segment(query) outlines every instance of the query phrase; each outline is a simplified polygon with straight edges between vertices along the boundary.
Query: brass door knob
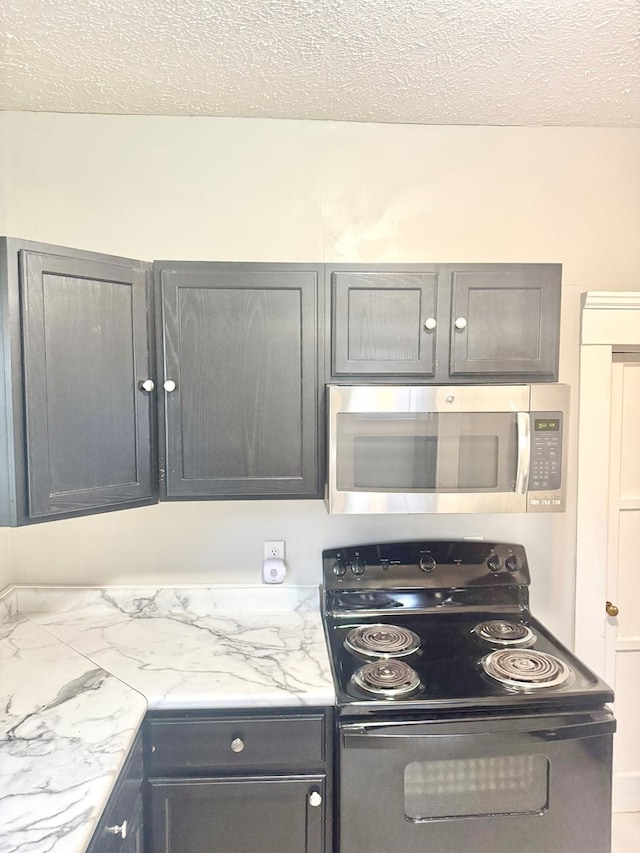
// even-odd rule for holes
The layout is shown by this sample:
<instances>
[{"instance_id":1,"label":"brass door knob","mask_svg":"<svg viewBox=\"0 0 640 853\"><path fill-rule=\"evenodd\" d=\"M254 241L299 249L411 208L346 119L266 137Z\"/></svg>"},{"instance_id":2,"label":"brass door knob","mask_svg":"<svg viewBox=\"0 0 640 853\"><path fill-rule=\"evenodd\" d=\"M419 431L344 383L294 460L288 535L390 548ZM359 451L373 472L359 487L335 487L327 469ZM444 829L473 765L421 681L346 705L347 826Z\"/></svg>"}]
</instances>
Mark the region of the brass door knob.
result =
<instances>
[{"instance_id":1,"label":"brass door knob","mask_svg":"<svg viewBox=\"0 0 640 853\"><path fill-rule=\"evenodd\" d=\"M611 602L607 600L606 605L606 611L608 616L613 617L618 616L619 612L619 608Z\"/></svg>"}]
</instances>

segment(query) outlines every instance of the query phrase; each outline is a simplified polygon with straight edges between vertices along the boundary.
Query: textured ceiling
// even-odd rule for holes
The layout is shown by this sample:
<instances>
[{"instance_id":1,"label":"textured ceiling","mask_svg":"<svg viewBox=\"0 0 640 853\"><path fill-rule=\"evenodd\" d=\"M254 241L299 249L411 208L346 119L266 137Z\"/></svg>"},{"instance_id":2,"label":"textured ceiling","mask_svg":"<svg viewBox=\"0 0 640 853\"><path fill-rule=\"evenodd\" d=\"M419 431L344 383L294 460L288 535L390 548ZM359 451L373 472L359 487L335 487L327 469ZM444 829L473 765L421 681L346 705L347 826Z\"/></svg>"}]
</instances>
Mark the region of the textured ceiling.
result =
<instances>
[{"instance_id":1,"label":"textured ceiling","mask_svg":"<svg viewBox=\"0 0 640 853\"><path fill-rule=\"evenodd\" d=\"M264 117L442 124L640 126L640 0L135 0L0 0L0 110Z\"/></svg>"}]
</instances>

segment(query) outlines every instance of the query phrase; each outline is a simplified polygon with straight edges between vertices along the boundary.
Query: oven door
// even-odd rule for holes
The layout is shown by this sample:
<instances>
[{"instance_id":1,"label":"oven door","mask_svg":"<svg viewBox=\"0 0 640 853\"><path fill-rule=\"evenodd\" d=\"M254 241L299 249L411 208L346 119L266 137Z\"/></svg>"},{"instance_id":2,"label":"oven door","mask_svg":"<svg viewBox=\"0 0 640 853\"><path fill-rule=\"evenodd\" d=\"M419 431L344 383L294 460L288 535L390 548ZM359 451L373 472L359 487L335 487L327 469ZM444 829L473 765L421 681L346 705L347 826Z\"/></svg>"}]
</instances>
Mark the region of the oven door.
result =
<instances>
[{"instance_id":1,"label":"oven door","mask_svg":"<svg viewBox=\"0 0 640 853\"><path fill-rule=\"evenodd\" d=\"M341 853L391 853L427 853L431 851L473 851L477 853L536 853L555 850L565 853L610 853L612 740L616 722L607 708L596 712L529 716L500 716L423 722L340 724L339 828Z\"/></svg>"}]
</instances>

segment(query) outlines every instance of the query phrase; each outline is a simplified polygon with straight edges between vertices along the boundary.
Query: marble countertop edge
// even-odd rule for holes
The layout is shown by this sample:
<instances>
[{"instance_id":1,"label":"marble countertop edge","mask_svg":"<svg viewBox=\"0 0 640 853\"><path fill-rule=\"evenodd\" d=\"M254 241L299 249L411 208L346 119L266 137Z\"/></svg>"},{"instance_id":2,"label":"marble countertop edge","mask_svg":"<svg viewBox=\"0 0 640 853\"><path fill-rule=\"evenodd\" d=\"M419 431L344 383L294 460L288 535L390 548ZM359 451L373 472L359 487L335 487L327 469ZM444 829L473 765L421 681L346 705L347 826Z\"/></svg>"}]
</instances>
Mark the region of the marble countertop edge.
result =
<instances>
[{"instance_id":1,"label":"marble countertop edge","mask_svg":"<svg viewBox=\"0 0 640 853\"><path fill-rule=\"evenodd\" d=\"M8 586L1 590L0 591L0 621L6 618L10 618L18 612L18 597L15 587L11 586Z\"/></svg>"},{"instance_id":2,"label":"marble countertop edge","mask_svg":"<svg viewBox=\"0 0 640 853\"><path fill-rule=\"evenodd\" d=\"M208 700L196 694L191 696L148 697L148 711L219 711L269 709L284 709L324 708L333 706L335 697L332 691L310 690L303 695L283 694L282 692L251 694L236 692L226 693L213 704Z\"/></svg>"},{"instance_id":3,"label":"marble countertop edge","mask_svg":"<svg viewBox=\"0 0 640 853\"><path fill-rule=\"evenodd\" d=\"M236 612L315 611L319 609L320 597L318 585L276 585L254 584L249 585L207 584L143 584L82 586L78 585L15 585L5 589L7 600L19 612L42 612L53 613L92 608L111 608L115 606L127 611L153 608L154 613L193 608L205 612L231 611Z\"/></svg>"}]
</instances>

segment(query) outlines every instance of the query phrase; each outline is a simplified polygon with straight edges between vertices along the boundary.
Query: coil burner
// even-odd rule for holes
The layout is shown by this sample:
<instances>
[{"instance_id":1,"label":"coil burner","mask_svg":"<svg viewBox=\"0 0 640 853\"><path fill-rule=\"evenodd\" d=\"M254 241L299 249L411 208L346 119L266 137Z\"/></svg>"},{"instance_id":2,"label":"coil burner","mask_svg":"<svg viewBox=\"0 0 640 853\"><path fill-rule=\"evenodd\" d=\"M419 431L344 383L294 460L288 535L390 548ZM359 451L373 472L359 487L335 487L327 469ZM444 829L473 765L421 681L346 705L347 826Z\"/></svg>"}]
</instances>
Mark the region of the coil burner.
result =
<instances>
[{"instance_id":1,"label":"coil burner","mask_svg":"<svg viewBox=\"0 0 640 853\"><path fill-rule=\"evenodd\" d=\"M512 622L498 619L487 621L480 623L474 627L473 632L483 640L496 645L513 647L516 646L525 648L533 644L536 640L536 636L530 628L522 623Z\"/></svg>"},{"instance_id":2,"label":"coil burner","mask_svg":"<svg viewBox=\"0 0 640 853\"><path fill-rule=\"evenodd\" d=\"M545 653L529 649L501 649L490 653L481 660L481 664L487 675L509 687L519 690L528 691L559 686L567 682L572 674L572 670L558 658Z\"/></svg>"},{"instance_id":3,"label":"coil burner","mask_svg":"<svg viewBox=\"0 0 640 853\"><path fill-rule=\"evenodd\" d=\"M392 659L388 660L373 661L365 664L352 675L352 682L368 695L391 699L404 698L416 692L421 686L418 675L412 668L402 661Z\"/></svg>"},{"instance_id":4,"label":"coil burner","mask_svg":"<svg viewBox=\"0 0 640 853\"><path fill-rule=\"evenodd\" d=\"M402 627L386 624L372 624L357 627L350 631L344 642L347 649L360 657L367 658L380 658L385 659L406 657L416 652L420 645L420 638L412 631Z\"/></svg>"}]
</instances>

